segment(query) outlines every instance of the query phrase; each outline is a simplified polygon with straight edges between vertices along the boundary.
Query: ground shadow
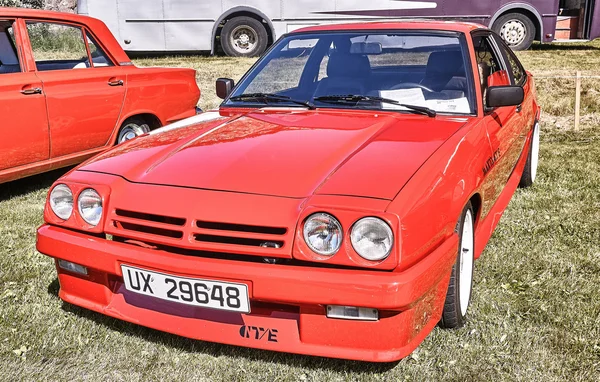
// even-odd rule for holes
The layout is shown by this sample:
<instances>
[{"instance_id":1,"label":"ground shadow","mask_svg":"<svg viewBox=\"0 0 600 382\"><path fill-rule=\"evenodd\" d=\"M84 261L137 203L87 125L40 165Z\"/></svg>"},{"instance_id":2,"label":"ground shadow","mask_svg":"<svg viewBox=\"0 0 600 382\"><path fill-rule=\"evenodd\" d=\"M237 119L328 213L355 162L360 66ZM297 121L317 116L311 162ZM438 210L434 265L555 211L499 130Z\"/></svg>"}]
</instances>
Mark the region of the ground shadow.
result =
<instances>
[{"instance_id":1,"label":"ground shadow","mask_svg":"<svg viewBox=\"0 0 600 382\"><path fill-rule=\"evenodd\" d=\"M0 184L0 201L6 200L15 197L19 196L42 189L49 188L54 182L72 168L70 167L52 171L37 175L32 176L6 183Z\"/></svg>"},{"instance_id":2,"label":"ground shadow","mask_svg":"<svg viewBox=\"0 0 600 382\"><path fill-rule=\"evenodd\" d=\"M341 373L349 371L367 375L385 373L397 366L399 362L383 363L372 363L342 360L311 356L298 355L219 344L190 339L133 324L110 317L67 303L63 302L62 307L64 311L92 321L115 331L138 337L151 342L191 353L196 353L208 355L215 357L224 356L247 359L251 361L270 362L285 365L320 370L327 370ZM59 285L58 280L56 278L48 287L48 293L58 297Z\"/></svg>"}]
</instances>

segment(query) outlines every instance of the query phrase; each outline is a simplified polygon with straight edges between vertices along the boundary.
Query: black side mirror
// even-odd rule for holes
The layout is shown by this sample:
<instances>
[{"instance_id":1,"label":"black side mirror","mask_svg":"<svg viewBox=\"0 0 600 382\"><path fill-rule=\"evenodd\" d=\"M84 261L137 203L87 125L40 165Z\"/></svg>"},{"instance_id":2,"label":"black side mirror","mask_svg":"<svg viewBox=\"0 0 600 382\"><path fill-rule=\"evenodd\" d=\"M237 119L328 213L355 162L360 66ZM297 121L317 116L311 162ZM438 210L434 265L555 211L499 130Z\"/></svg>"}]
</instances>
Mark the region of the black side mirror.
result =
<instances>
[{"instance_id":1,"label":"black side mirror","mask_svg":"<svg viewBox=\"0 0 600 382\"><path fill-rule=\"evenodd\" d=\"M518 86L492 86L487 89L486 105L491 108L509 106L517 106L523 103L524 99L524 91L522 87Z\"/></svg>"},{"instance_id":2,"label":"black side mirror","mask_svg":"<svg viewBox=\"0 0 600 382\"><path fill-rule=\"evenodd\" d=\"M234 87L234 82L232 79L226 78L220 78L216 80L216 93L219 98L224 99L228 97Z\"/></svg>"}]
</instances>

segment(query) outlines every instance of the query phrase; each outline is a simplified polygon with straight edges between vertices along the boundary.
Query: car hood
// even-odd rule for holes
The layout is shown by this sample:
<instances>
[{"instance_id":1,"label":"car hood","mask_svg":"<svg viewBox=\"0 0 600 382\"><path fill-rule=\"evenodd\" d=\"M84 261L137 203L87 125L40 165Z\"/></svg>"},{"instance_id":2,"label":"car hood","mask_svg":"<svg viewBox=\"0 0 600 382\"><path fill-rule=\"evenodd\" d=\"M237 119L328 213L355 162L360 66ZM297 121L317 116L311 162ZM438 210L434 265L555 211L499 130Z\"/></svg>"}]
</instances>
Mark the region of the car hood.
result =
<instances>
[{"instance_id":1,"label":"car hood","mask_svg":"<svg viewBox=\"0 0 600 382\"><path fill-rule=\"evenodd\" d=\"M158 130L104 153L81 166L79 170L106 173L120 176L132 182L295 198L303 198L316 194L359 196L391 200L424 162L446 140L467 122L466 118L429 117L396 113L378 113L365 111L317 110L266 108L245 112L209 112Z\"/></svg>"}]
</instances>

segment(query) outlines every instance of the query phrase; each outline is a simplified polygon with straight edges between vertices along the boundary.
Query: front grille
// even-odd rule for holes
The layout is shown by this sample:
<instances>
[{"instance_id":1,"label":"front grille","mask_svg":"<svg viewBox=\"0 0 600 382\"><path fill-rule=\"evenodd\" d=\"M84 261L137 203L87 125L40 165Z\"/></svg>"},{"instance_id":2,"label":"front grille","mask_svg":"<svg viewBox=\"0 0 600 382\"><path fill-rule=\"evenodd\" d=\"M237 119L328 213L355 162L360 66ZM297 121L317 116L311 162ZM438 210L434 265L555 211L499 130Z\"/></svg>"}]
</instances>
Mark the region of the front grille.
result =
<instances>
[{"instance_id":1,"label":"front grille","mask_svg":"<svg viewBox=\"0 0 600 382\"><path fill-rule=\"evenodd\" d=\"M291 254L286 245L286 241L292 242L293 236L286 227L243 224L203 220L195 220L159 214L134 211L117 208L113 211L108 228L106 233L155 245L165 245L193 250L233 252L233 253L271 257L290 258Z\"/></svg>"}]
</instances>

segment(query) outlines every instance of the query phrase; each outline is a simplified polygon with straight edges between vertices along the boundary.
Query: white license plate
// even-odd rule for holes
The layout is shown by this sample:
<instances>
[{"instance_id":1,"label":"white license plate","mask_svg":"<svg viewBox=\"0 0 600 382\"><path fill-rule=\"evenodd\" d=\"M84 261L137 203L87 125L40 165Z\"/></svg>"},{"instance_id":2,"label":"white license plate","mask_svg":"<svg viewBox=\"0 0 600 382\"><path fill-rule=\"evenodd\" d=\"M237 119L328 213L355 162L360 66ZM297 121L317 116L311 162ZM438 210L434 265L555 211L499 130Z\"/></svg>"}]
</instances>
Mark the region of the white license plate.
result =
<instances>
[{"instance_id":1,"label":"white license plate","mask_svg":"<svg viewBox=\"0 0 600 382\"><path fill-rule=\"evenodd\" d=\"M245 284L190 278L175 276L141 269L125 265L121 265L125 286L128 291L158 298L164 300L202 307L246 313L250 312L248 293L248 286Z\"/></svg>"}]
</instances>

